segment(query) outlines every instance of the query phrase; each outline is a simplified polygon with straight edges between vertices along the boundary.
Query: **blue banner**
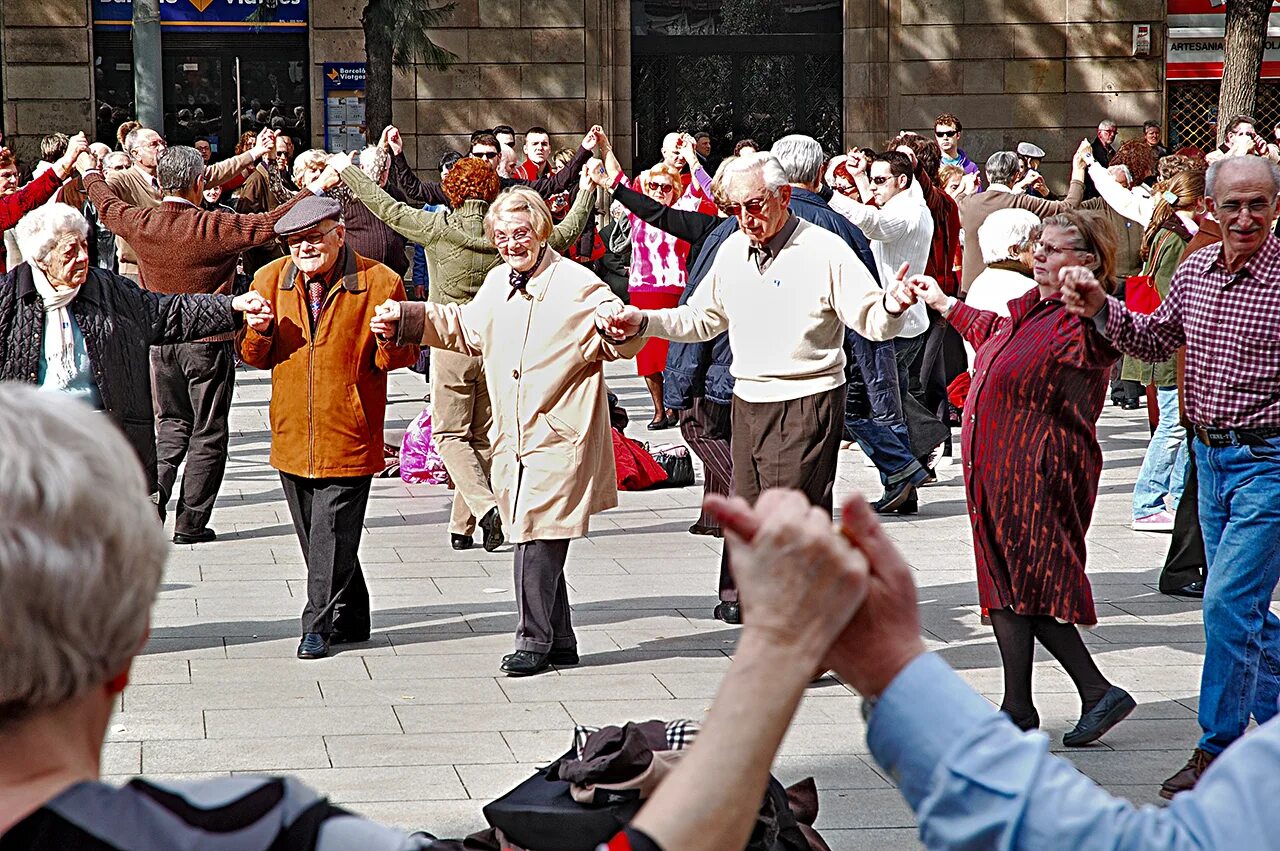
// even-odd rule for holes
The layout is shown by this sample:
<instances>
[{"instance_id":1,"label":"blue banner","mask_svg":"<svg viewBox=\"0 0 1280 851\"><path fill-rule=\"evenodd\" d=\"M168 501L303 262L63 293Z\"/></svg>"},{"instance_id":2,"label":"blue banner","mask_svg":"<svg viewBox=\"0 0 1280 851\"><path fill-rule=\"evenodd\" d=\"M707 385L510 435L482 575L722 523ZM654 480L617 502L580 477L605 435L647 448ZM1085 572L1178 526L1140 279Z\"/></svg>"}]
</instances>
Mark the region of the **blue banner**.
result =
<instances>
[{"instance_id":1,"label":"blue banner","mask_svg":"<svg viewBox=\"0 0 1280 851\"><path fill-rule=\"evenodd\" d=\"M306 29L308 14L308 0L160 0L162 26L192 32L237 32ZM126 30L132 26L132 0L93 0L94 27L103 30Z\"/></svg>"}]
</instances>

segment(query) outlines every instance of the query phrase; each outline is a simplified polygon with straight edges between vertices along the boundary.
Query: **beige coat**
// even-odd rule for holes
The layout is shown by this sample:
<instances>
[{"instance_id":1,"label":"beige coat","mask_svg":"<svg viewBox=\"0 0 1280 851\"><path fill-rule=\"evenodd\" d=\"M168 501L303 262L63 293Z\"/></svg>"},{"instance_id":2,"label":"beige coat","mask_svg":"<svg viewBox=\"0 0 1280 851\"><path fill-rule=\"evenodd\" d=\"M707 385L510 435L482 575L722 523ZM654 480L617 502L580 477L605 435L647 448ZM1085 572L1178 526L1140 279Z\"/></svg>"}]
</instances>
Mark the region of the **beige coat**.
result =
<instances>
[{"instance_id":1,"label":"beige coat","mask_svg":"<svg viewBox=\"0 0 1280 851\"><path fill-rule=\"evenodd\" d=\"M590 516L617 505L616 472L603 371L604 361L633 357L645 342L640 338L614 345L596 332L595 313L601 303L618 300L604 283L585 268L549 250L541 269L528 283L525 295L509 286L510 267L504 264L491 271L472 302L466 305L404 302L398 339L484 357L486 381L493 407L491 485L510 541L580 538L587 533Z\"/></svg>"}]
</instances>

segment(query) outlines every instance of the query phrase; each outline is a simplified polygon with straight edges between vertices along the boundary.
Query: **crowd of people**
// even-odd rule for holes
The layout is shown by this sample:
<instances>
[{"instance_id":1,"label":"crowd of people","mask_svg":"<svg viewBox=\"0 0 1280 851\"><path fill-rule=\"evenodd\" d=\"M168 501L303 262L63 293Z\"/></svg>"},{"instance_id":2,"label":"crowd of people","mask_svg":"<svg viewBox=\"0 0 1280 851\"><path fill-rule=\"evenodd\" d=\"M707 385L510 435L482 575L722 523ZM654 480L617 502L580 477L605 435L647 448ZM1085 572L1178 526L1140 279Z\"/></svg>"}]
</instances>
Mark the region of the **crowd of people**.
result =
<instances>
[{"instance_id":1,"label":"crowd of people","mask_svg":"<svg viewBox=\"0 0 1280 851\"><path fill-rule=\"evenodd\" d=\"M1070 182L1058 188L1039 170L1047 152L1030 140L975 162L964 149L961 118L943 113L931 129L833 155L807 135L737 143L732 156L713 162L705 134L669 133L657 162L629 176L599 125L561 151L541 126L518 136L507 124L474 132L468 150L444 155L435 181L416 174L395 126L356 156L295 148L291 138L264 128L223 161L132 122L120 128L119 149L51 133L25 185L11 153L0 149L0 219L7 272L0 282L0 379L30 384L111 418L141 464L98 464L118 495L143 487L161 521L174 503L173 543L206 546L226 463L237 365L271 371L271 452L308 570L297 658L314 660L371 635L369 595L358 554L372 479L383 470L388 373L428 363L433 434L455 488L447 534L453 549L513 547L518 628L500 671L519 677L579 663L565 573L572 540L586 535L590 517L619 503L604 362L633 359L651 397L650 431L677 427L703 464L705 504L689 532L725 538L715 618L745 627L737 661L707 726L721 736L752 727L755 738L736 766L688 760L677 787L712 796L734 767L739 791L761 780L807 678L822 662L897 710L874 753L903 777L903 793L950 848L1001 806L970 795L970 822L938 801L982 784L982 752L1004 747L1043 771L1005 775L1034 805L1007 817L1055 830L1044 776L1138 832L1202 830L1178 810L1162 828L1075 784L1079 777L1016 737L1039 726L1031 680L1037 640L1065 668L1079 692L1081 718L1062 740L1070 748L1094 743L1136 709L1133 697L1097 667L1079 630L1097 623L1085 548L1104 462L1095 427L1105 404L1148 408L1151 437L1131 500L1134 530L1173 533L1160 590L1204 600L1206 650L1198 712L1203 734L1187 764L1161 786L1166 799L1189 792L1254 719L1272 731L1280 693L1280 623L1268 606L1280 573L1280 312L1277 222L1280 150L1258 135L1248 115L1231 120L1219 150L1166 152L1157 123L1120 145L1111 120L1071 152ZM912 587L874 515L915 514L957 427L980 602L1001 654L1005 689L998 723L919 644ZM163 556L147 531L154 576L121 578L114 543L96 552L95 582L130 585L135 603L76 675L51 686L34 673L0 683L0 753L6 718L50 713L92 691L80 723L101 740L102 711L123 687ZM884 492L845 508L843 535L830 532L839 452L855 441L878 472ZM653 798L633 847L713 847L678 810L675 793ZM8 388L8 408L91 432L93 419L46 397ZM53 468L18 466L0 485L14 489L8 515L55 538L65 530L26 506L21 475L58 476ZM748 719L731 696L783 661L796 682L771 678L772 704ZM0 548L0 589L15 575L43 588ZM928 767L894 735L932 740ZM979 766L943 780L930 767L951 760ZM40 656L45 635L34 628L20 649ZM964 717L977 729L938 734ZM0 593L15 614L29 599ZM1234 783L1251 776L1239 758Z\"/></svg>"}]
</instances>

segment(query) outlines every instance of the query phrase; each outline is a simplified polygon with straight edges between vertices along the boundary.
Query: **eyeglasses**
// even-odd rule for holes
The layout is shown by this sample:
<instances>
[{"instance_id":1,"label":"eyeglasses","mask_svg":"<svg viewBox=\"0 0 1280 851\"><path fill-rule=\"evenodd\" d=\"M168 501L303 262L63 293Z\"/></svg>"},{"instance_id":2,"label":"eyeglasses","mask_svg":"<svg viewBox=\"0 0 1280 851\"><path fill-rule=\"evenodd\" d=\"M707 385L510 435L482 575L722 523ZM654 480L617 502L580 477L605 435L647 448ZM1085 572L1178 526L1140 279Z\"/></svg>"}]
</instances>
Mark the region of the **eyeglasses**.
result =
<instances>
[{"instance_id":1,"label":"eyeglasses","mask_svg":"<svg viewBox=\"0 0 1280 851\"><path fill-rule=\"evenodd\" d=\"M334 232L341 225L336 225L324 231L313 231L305 233L289 235L282 238L281 241L290 248L298 247L304 244L315 245L320 245L328 235Z\"/></svg>"},{"instance_id":2,"label":"eyeglasses","mask_svg":"<svg viewBox=\"0 0 1280 851\"><path fill-rule=\"evenodd\" d=\"M1261 200L1253 200L1248 203L1234 202L1226 202L1215 205L1215 212L1221 213L1233 217L1246 210L1251 215L1263 214L1272 208L1272 202Z\"/></svg>"},{"instance_id":3,"label":"eyeglasses","mask_svg":"<svg viewBox=\"0 0 1280 851\"><path fill-rule=\"evenodd\" d=\"M754 216L758 216L762 214L765 208L768 203L767 199L753 199L740 204L735 203L724 205L720 208L731 217L736 217L740 216L743 210Z\"/></svg>"},{"instance_id":4,"label":"eyeglasses","mask_svg":"<svg viewBox=\"0 0 1280 851\"><path fill-rule=\"evenodd\" d=\"M475 158L494 159L498 158L499 153L495 151L472 151L471 156Z\"/></svg>"},{"instance_id":5,"label":"eyeglasses","mask_svg":"<svg viewBox=\"0 0 1280 851\"><path fill-rule=\"evenodd\" d=\"M667 182L647 182L647 188L652 191L660 191L665 192L674 190L674 184Z\"/></svg>"},{"instance_id":6,"label":"eyeglasses","mask_svg":"<svg viewBox=\"0 0 1280 851\"><path fill-rule=\"evenodd\" d=\"M1079 253L1088 252L1087 248L1079 246L1056 246L1041 240L1033 244L1033 253L1038 254L1042 254L1047 257L1059 254L1072 253Z\"/></svg>"},{"instance_id":7,"label":"eyeglasses","mask_svg":"<svg viewBox=\"0 0 1280 851\"><path fill-rule=\"evenodd\" d=\"M523 244L529 242L532 237L532 232L525 229L521 229L508 234L497 232L493 233L493 241L496 247L505 244Z\"/></svg>"},{"instance_id":8,"label":"eyeglasses","mask_svg":"<svg viewBox=\"0 0 1280 851\"><path fill-rule=\"evenodd\" d=\"M960 131L956 130L935 130L935 136L941 138L949 138L957 136Z\"/></svg>"},{"instance_id":9,"label":"eyeglasses","mask_svg":"<svg viewBox=\"0 0 1280 851\"><path fill-rule=\"evenodd\" d=\"M885 176L873 176L869 178L872 183L878 186L883 185L893 179L894 175L889 175Z\"/></svg>"}]
</instances>

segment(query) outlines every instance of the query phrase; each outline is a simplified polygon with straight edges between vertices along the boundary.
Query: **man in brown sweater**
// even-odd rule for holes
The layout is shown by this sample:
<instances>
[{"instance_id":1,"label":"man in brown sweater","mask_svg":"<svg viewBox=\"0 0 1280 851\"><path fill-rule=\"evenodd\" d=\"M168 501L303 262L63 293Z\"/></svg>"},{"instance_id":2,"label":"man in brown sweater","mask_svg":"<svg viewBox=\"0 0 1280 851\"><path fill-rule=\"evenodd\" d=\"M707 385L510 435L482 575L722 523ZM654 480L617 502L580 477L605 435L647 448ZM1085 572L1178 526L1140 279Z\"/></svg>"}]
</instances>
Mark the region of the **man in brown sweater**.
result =
<instances>
[{"instance_id":1,"label":"man in brown sweater","mask_svg":"<svg viewBox=\"0 0 1280 851\"><path fill-rule=\"evenodd\" d=\"M106 177L107 184L122 201L137 207L158 207L164 195L156 178L157 163L167 146L165 140L154 130L140 127L130 132L125 139L125 150L133 161L132 167L123 171L109 173ZM254 148L233 158L204 167L204 178L207 186L217 186L250 169L256 161L274 149L274 136L270 130L264 130L259 135ZM120 258L120 273L135 280L139 277L138 261L133 248L125 239L117 239Z\"/></svg>"},{"instance_id":2,"label":"man in brown sweater","mask_svg":"<svg viewBox=\"0 0 1280 851\"><path fill-rule=\"evenodd\" d=\"M306 192L270 213L249 215L207 211L199 208L208 173L198 150L179 145L164 151L158 158L155 175L163 196L158 206L134 206L120 199L88 157L81 160L85 190L97 208L100 221L133 246L145 289L163 293L230 293L239 253L275 238L273 226ZM177 471L185 455L187 463L175 519L173 542L191 544L212 541L216 536L208 524L225 470L228 444L228 420L234 384L234 356L230 333L194 342L153 347L150 352L157 424L157 478L162 512L176 483Z\"/></svg>"}]
</instances>

